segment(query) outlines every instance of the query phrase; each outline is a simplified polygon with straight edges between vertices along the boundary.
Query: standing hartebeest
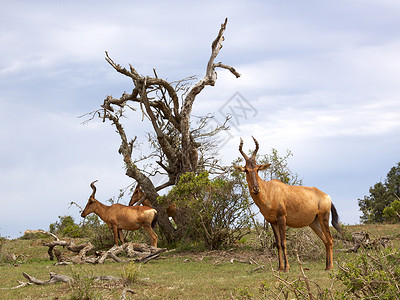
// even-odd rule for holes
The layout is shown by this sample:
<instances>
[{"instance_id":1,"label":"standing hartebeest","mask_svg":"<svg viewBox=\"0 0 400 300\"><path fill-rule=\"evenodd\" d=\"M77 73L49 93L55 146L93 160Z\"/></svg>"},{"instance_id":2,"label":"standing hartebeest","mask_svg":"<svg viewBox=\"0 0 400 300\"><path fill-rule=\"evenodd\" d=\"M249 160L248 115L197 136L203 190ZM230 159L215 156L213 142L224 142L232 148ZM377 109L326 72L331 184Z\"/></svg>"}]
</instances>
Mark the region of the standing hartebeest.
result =
<instances>
[{"instance_id":1,"label":"standing hartebeest","mask_svg":"<svg viewBox=\"0 0 400 300\"><path fill-rule=\"evenodd\" d=\"M143 206L152 207L151 203L150 203L149 199L145 198L145 194L141 188L139 184L138 183L133 193L130 201L128 205L131 206L136 206L142 204ZM142 199L143 198L145 199Z\"/></svg>"},{"instance_id":2,"label":"standing hartebeest","mask_svg":"<svg viewBox=\"0 0 400 300\"><path fill-rule=\"evenodd\" d=\"M130 201L128 205L131 206L142 204L143 206L152 207L151 203L150 203L149 199L145 198L144 200L141 199L145 197L145 194L141 188L139 184L138 183L133 193ZM175 224L177 224L176 215L176 208L177 210L176 204L172 202L173 203L170 203L166 209L166 213L168 217L170 217L174 220Z\"/></svg>"},{"instance_id":3,"label":"standing hartebeest","mask_svg":"<svg viewBox=\"0 0 400 300\"><path fill-rule=\"evenodd\" d=\"M251 196L266 220L271 224L278 249L279 271L289 271L289 265L287 257L286 242L286 225L297 228L310 226L312 229L324 243L326 250L326 270L331 270L333 267L333 239L329 227L329 220L330 212L332 212L332 224L337 231L342 232L338 220L338 214L329 196L318 189L314 187L292 186L285 184L278 180L271 180L266 182L259 177L258 171L267 169L271 164L256 165L256 156L259 146L257 140L253 137L256 147L250 158L242 150L243 144L243 140L240 141L239 151L245 159L246 167L234 166L237 171L245 172Z\"/></svg>"},{"instance_id":4,"label":"standing hartebeest","mask_svg":"<svg viewBox=\"0 0 400 300\"><path fill-rule=\"evenodd\" d=\"M90 185L93 191L83 212L82 211L81 217L85 217L92 212L96 213L108 226L109 228L113 230L115 244L118 245L118 237L124 244L124 239L122 230L134 231L140 229L142 226L149 235L151 239L151 246L157 247L158 236L153 230L157 220L157 211L153 208L145 206L128 206L120 204L114 204L110 206L105 205L95 199L96 188L94 184L97 180L91 183Z\"/></svg>"}]
</instances>

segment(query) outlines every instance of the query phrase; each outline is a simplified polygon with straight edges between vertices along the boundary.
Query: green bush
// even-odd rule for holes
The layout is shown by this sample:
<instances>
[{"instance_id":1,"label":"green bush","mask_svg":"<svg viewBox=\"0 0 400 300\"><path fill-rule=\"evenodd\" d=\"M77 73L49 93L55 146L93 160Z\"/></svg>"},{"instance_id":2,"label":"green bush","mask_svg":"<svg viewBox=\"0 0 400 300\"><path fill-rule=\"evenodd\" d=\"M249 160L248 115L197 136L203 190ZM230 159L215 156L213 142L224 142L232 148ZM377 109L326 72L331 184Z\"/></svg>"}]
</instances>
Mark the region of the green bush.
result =
<instances>
[{"instance_id":1,"label":"green bush","mask_svg":"<svg viewBox=\"0 0 400 300\"><path fill-rule=\"evenodd\" d=\"M384 217L386 221L395 223L400 221L400 199L396 200L395 200L388 206L383 210L383 217Z\"/></svg>"},{"instance_id":2,"label":"green bush","mask_svg":"<svg viewBox=\"0 0 400 300\"><path fill-rule=\"evenodd\" d=\"M364 299L400 299L400 253L398 249L385 248L387 249L377 250L373 252L368 252L364 250L355 259L339 264L339 271L335 278L342 282L348 290L337 295L342 298L347 299L352 296Z\"/></svg>"},{"instance_id":3,"label":"green bush","mask_svg":"<svg viewBox=\"0 0 400 300\"><path fill-rule=\"evenodd\" d=\"M79 224L76 224L72 216L58 216L59 220L49 225L49 230L51 233L65 237L78 238L84 237L85 235L83 228L81 228Z\"/></svg>"},{"instance_id":4,"label":"green bush","mask_svg":"<svg viewBox=\"0 0 400 300\"><path fill-rule=\"evenodd\" d=\"M160 198L159 201L167 203L174 202L184 213L181 220L180 225L184 224L184 239L188 244L201 241L207 249L218 249L233 245L249 232L250 217L250 213L249 209L250 201L243 178L240 174L234 173L212 179L210 179L208 173L205 172L200 174L188 173L182 175L177 185L165 196Z\"/></svg>"}]
</instances>

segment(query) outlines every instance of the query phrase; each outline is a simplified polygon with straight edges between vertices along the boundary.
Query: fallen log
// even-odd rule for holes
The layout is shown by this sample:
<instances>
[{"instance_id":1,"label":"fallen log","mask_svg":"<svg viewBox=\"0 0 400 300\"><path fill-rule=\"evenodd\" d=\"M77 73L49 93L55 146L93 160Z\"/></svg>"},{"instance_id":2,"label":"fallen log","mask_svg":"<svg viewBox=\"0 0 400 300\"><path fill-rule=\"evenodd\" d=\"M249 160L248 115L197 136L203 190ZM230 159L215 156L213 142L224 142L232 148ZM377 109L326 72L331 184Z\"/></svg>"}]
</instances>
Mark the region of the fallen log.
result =
<instances>
[{"instance_id":1,"label":"fallen log","mask_svg":"<svg viewBox=\"0 0 400 300\"><path fill-rule=\"evenodd\" d=\"M52 242L47 243L43 243L43 245L49 247L48 252L50 260L54 260L54 255L56 255L55 252L53 256L53 251L56 246L68 246L72 243L71 242L61 241L57 240Z\"/></svg>"},{"instance_id":2,"label":"fallen log","mask_svg":"<svg viewBox=\"0 0 400 300\"><path fill-rule=\"evenodd\" d=\"M24 272L23 271L23 276L29 281L27 282L16 281L20 284L19 285L14 287L8 288L3 288L0 290L15 289L30 285L43 285L54 284L58 282L68 283L72 283L74 280L72 277L52 272L50 272L50 279L45 281L39 279ZM118 277L112 276L98 276L94 277L89 277L95 281L118 281L123 279Z\"/></svg>"},{"instance_id":3,"label":"fallen log","mask_svg":"<svg viewBox=\"0 0 400 300\"><path fill-rule=\"evenodd\" d=\"M104 263L105 260L110 257L111 258L118 262L119 262L123 261L116 256L124 251L123 250L121 246L116 246L116 245L101 255L99 259L98 259L96 263L100 263L100 264Z\"/></svg>"},{"instance_id":4,"label":"fallen log","mask_svg":"<svg viewBox=\"0 0 400 300\"><path fill-rule=\"evenodd\" d=\"M16 289L29 285L30 285L34 284L30 282L22 282L18 280L17 283L18 281L19 285L14 287L8 288L1 288L0 290Z\"/></svg>"},{"instance_id":5,"label":"fallen log","mask_svg":"<svg viewBox=\"0 0 400 300\"><path fill-rule=\"evenodd\" d=\"M31 283L38 285L52 284L58 282L60 282L69 283L73 281L73 278L68 276L59 274L52 272L50 272L50 279L47 281L43 281L36 278L24 272L23 271L23 276Z\"/></svg>"},{"instance_id":6,"label":"fallen log","mask_svg":"<svg viewBox=\"0 0 400 300\"><path fill-rule=\"evenodd\" d=\"M85 257L87 252L91 251L95 247L89 242L87 242L77 245L72 241L68 242L69 241L63 241L57 240L59 241L55 241L44 243L43 244L43 245L49 247L48 252L50 260L54 260L54 254L57 258L57 263L60 263L66 260L61 260L56 256L59 255L55 248L57 246L61 246L65 247L69 250L76 253L79 253L78 256L82 261L84 257Z\"/></svg>"},{"instance_id":7,"label":"fallen log","mask_svg":"<svg viewBox=\"0 0 400 300\"><path fill-rule=\"evenodd\" d=\"M53 251L57 259L57 262L60 263L65 261L65 257L62 254L60 250L56 249L53 250Z\"/></svg>"},{"instance_id":8,"label":"fallen log","mask_svg":"<svg viewBox=\"0 0 400 300\"><path fill-rule=\"evenodd\" d=\"M62 247L70 246L72 242L71 242L56 240L57 241L47 242L43 243L44 246L49 246L47 247L54 248L56 246L64 246Z\"/></svg>"},{"instance_id":9,"label":"fallen log","mask_svg":"<svg viewBox=\"0 0 400 300\"><path fill-rule=\"evenodd\" d=\"M146 263L151 260L159 257L161 253L165 252L167 250L163 248L158 250L157 251L146 256L140 257L142 258L135 259L135 262Z\"/></svg>"},{"instance_id":10,"label":"fallen log","mask_svg":"<svg viewBox=\"0 0 400 300\"><path fill-rule=\"evenodd\" d=\"M146 245L147 244L127 242L120 246L115 245L107 251L100 252L96 252L95 255L87 256L87 253L93 250L94 246L89 242L78 245L76 245L72 242L60 241L52 241L54 242L44 243L44 246L48 246L49 248L48 252L51 260L53 260L55 255L57 259L56 265L64 265L74 263L80 264L83 263L100 264L104 263L107 259L111 259L117 262L127 262L132 261L144 263L156 258L168 249L162 248L158 248ZM68 258L62 255L60 251L55 248L57 246L62 246L73 252L79 252L78 255ZM129 259L125 260L121 259L118 255L124 252Z\"/></svg>"}]
</instances>

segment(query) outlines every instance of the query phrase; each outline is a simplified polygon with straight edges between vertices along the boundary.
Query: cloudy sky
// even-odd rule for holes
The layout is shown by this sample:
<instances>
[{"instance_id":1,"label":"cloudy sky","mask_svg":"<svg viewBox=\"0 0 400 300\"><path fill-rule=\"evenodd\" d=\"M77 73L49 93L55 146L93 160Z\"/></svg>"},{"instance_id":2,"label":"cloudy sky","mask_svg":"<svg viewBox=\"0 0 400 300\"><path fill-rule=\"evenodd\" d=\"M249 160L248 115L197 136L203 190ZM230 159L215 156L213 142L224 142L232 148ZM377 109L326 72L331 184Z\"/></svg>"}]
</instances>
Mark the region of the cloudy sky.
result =
<instances>
[{"instance_id":1,"label":"cloudy sky","mask_svg":"<svg viewBox=\"0 0 400 300\"><path fill-rule=\"evenodd\" d=\"M239 136L243 136L247 150L253 147L251 134L259 140L262 154L276 147L282 155L289 148L293 153L288 166L303 179L304 185L315 186L331 196L345 224L358 224L360 214L356 200L367 194L369 187L384 179L390 168L400 161L400 2L392 0L352 1L204 1L191 4L187 1L73 1L0 1L0 102L2 109L0 139L0 236L18 237L27 229L45 229L61 215L72 215L79 221L78 207L69 205L74 201L84 206L91 191L88 183L98 178L98 199L104 201L118 194L120 189L130 184L131 180L125 176L122 159L118 154L119 138L111 125L95 120L84 126L79 116L98 108L107 94L117 97L132 88L131 82L113 70L104 59L104 51L123 66L133 65L141 74L151 75L155 67L159 76L171 81L192 75L203 76L210 53L210 47L225 17L229 18L224 45L216 60L235 67L242 75L238 80L226 70L219 70L217 86L206 88L195 102L193 114L213 113L218 121L229 109L234 114L230 133L222 138L226 140L219 152L227 165L238 155ZM145 128L139 116L129 119L132 137L136 135L142 144Z\"/></svg>"}]
</instances>

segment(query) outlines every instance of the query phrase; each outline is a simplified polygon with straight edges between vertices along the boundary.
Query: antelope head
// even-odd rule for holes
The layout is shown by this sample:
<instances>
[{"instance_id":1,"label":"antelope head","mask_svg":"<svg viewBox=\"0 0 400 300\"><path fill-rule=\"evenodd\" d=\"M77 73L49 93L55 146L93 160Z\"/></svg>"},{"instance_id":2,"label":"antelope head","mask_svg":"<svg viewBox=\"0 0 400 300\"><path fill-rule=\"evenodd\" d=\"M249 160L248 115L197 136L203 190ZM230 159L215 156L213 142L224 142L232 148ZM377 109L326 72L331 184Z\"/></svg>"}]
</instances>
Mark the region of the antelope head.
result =
<instances>
[{"instance_id":1,"label":"antelope head","mask_svg":"<svg viewBox=\"0 0 400 300\"><path fill-rule=\"evenodd\" d=\"M246 177L249 187L250 192L254 194L258 194L260 192L260 188L259 184L257 180L258 175L258 171L262 170L266 170L271 164L264 164L258 165L256 162L256 155L259 148L259 145L256 139L252 137L255 143L256 147L252 154L250 158L243 152L243 142L242 137L240 140L239 151L245 159L245 167L239 166L234 166L234 169L240 172L246 172Z\"/></svg>"},{"instance_id":2,"label":"antelope head","mask_svg":"<svg viewBox=\"0 0 400 300\"><path fill-rule=\"evenodd\" d=\"M139 184L138 183L133 193L130 201L128 205L131 206L135 204L140 200L141 200L144 195L145 197L145 193L142 190Z\"/></svg>"},{"instance_id":3,"label":"antelope head","mask_svg":"<svg viewBox=\"0 0 400 300\"><path fill-rule=\"evenodd\" d=\"M98 202L95 198L96 188L94 184L94 183L98 181L96 180L89 184L93 191L91 195L85 208L81 214L81 217L85 217L89 214L93 212L94 212L96 205Z\"/></svg>"}]
</instances>

